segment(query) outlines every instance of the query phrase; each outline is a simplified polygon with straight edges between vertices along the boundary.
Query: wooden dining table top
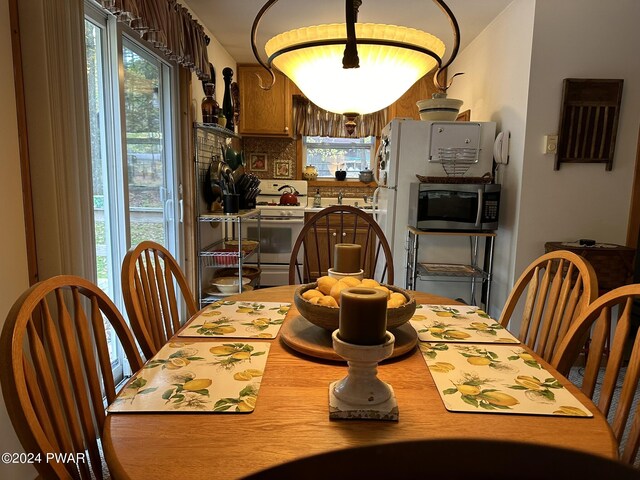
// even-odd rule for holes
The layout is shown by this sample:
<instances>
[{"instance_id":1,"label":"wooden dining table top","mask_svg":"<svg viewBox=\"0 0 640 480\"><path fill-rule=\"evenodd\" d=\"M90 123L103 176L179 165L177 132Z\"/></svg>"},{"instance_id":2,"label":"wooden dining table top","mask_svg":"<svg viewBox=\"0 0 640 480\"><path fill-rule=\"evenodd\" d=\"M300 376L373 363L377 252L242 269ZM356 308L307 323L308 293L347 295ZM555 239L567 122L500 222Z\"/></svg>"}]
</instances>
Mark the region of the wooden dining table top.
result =
<instances>
[{"instance_id":1,"label":"wooden dining table top","mask_svg":"<svg viewBox=\"0 0 640 480\"><path fill-rule=\"evenodd\" d=\"M605 418L588 398L544 361L537 359L594 414L592 418L506 414L449 412L445 408L423 357L417 348L405 355L382 363L378 369L378 377L392 385L398 401L399 422L363 420L329 420L329 384L344 377L347 372L346 364L308 357L289 348L277 338L272 340L255 340L271 342L271 346L255 409L252 413L115 413L108 414L102 439L105 456L114 477L137 479L161 478L200 479L206 478L235 479L300 457L348 447L420 439L482 438L496 440L513 440L574 449L610 458L617 458L616 441ZM247 292L228 298L234 300L292 302L286 321L298 314L293 303L294 286L282 286ZM420 304L456 304L455 300L421 292L412 292ZM426 456L415 461L429 461Z\"/></svg>"}]
</instances>

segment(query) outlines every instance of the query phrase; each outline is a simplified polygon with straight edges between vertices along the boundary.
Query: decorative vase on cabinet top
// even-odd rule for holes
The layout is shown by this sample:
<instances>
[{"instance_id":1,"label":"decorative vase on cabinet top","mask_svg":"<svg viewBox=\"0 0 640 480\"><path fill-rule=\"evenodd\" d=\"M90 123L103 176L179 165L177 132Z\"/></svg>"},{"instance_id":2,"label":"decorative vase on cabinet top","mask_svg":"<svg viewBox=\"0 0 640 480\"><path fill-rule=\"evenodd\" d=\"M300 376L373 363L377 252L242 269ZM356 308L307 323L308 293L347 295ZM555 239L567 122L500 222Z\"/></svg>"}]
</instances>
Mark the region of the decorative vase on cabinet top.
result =
<instances>
[{"instance_id":1,"label":"decorative vase on cabinet top","mask_svg":"<svg viewBox=\"0 0 640 480\"><path fill-rule=\"evenodd\" d=\"M446 93L434 93L431 99L420 100L416 104L419 110L419 113L421 120L426 120L455 121L462 105L464 101L457 99L448 99Z\"/></svg>"}]
</instances>

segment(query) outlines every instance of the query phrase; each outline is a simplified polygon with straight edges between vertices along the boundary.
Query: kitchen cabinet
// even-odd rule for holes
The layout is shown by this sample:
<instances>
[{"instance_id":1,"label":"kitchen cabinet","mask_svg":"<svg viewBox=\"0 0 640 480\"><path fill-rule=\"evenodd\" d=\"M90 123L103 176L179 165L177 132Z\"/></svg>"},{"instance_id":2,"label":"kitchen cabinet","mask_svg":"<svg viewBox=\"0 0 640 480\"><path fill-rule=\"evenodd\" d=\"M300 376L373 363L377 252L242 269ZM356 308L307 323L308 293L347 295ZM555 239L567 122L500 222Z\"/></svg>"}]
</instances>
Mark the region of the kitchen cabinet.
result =
<instances>
[{"instance_id":1,"label":"kitchen cabinet","mask_svg":"<svg viewBox=\"0 0 640 480\"><path fill-rule=\"evenodd\" d=\"M365 270L372 265L374 261L375 243L375 235L369 235L367 225L362 228L357 228L355 232L355 241L353 234L354 217L346 215L342 221L339 214L329 216L328 227L318 225L316 229L312 229L307 233L306 248L312 251L318 250L320 253L320 260L313 255L305 259L308 263L311 279L305 279L305 281L310 281L323 275L326 275L326 271L321 271L320 265L331 265L329 259L333 257L334 247L336 243L355 243L362 246L362 253L364 256L366 250L367 257L364 262ZM314 214L312 211L305 213L305 222L309 220ZM367 241L370 243L366 249Z\"/></svg>"},{"instance_id":2,"label":"kitchen cabinet","mask_svg":"<svg viewBox=\"0 0 640 480\"><path fill-rule=\"evenodd\" d=\"M492 275L494 242L496 234L492 232L429 231L422 231L412 227L408 227L407 240L407 256L406 285L408 289L415 290L417 279L436 281L468 281L470 285L470 292L471 304L475 305L476 285L478 280L486 286L486 294L483 302L485 310L488 308L490 299ZM440 263L418 263L418 253L421 239L430 236L445 236L466 237L470 238L471 260L469 264ZM486 250L484 261L484 265L480 268L478 252L479 241L482 237L485 241Z\"/></svg>"},{"instance_id":3,"label":"kitchen cabinet","mask_svg":"<svg viewBox=\"0 0 640 480\"><path fill-rule=\"evenodd\" d=\"M222 146L230 146L238 151L242 149L241 138L233 132L217 125L194 123L195 181L194 203L196 214L195 250L198 256L196 286L196 300L201 308L225 295L210 284L213 278L224 275L241 277L246 272L245 264L248 260L256 267L252 272L256 274L248 286L242 287L240 291L259 286L260 280L260 210L242 210L237 214L227 214L210 209L212 198L220 195L212 191L209 169L212 161L222 157ZM256 238L248 238L242 236L242 226L250 221L257 225ZM213 208L219 204L213 201Z\"/></svg>"},{"instance_id":4,"label":"kitchen cabinet","mask_svg":"<svg viewBox=\"0 0 640 480\"><path fill-rule=\"evenodd\" d=\"M420 79L401 97L395 102L388 107L388 121L398 117L420 120L418 108L416 104L417 101L431 98L433 93L438 91L433 83L433 76L435 69Z\"/></svg>"},{"instance_id":5,"label":"kitchen cabinet","mask_svg":"<svg viewBox=\"0 0 640 480\"><path fill-rule=\"evenodd\" d=\"M263 90L259 85L258 75L263 79L263 83L270 81L270 76L264 68L258 65L238 65L238 81L240 97L240 117L238 129L240 134L254 136L292 137L292 102L291 83L289 79L281 73L276 71L276 82L270 90Z\"/></svg>"}]
</instances>

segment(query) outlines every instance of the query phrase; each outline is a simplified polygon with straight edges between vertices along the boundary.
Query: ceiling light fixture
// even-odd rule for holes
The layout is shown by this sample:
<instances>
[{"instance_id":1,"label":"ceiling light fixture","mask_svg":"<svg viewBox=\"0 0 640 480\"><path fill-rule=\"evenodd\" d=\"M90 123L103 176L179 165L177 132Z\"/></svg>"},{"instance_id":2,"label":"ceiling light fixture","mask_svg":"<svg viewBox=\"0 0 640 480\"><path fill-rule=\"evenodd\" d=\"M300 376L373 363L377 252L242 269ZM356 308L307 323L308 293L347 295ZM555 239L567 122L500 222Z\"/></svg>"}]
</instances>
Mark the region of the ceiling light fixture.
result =
<instances>
[{"instance_id":1,"label":"ceiling light fixture","mask_svg":"<svg viewBox=\"0 0 640 480\"><path fill-rule=\"evenodd\" d=\"M454 43L449 60L443 64L445 45L440 39L426 32L401 26L363 23L356 23L361 0L346 0L346 23L319 25L295 29L275 36L266 43L265 48L268 57L266 62L262 60L256 45L257 30L263 16L279 0L268 0L261 9L254 20L251 33L251 45L255 58L271 74L271 84L260 86L264 89L270 89L276 81L272 65L289 77L312 102L328 111L343 114L347 117L347 128L355 128L355 118L360 115L381 110L400 98L415 82L437 66L433 84L444 94L450 85L440 81L440 74L453 62L459 49L460 33L458 24L450 8L441 0L433 0L444 12L452 26Z\"/></svg>"}]
</instances>

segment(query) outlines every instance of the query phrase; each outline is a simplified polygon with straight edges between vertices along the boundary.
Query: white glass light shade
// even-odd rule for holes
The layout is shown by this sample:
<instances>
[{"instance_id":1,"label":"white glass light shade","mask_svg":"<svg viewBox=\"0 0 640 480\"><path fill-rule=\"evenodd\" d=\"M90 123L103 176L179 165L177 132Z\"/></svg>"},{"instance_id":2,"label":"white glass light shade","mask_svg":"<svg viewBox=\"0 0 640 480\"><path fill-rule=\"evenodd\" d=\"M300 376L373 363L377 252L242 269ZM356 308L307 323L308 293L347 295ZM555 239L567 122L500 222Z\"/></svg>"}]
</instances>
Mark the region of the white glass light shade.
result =
<instances>
[{"instance_id":1,"label":"white glass light shade","mask_svg":"<svg viewBox=\"0 0 640 480\"><path fill-rule=\"evenodd\" d=\"M410 49L390 46L358 44L359 68L343 69L342 62L345 44L309 47L291 51L280 55L273 60L273 65L290 78L311 101L323 109L337 113L352 113L365 114L380 110L394 102L418 80L436 66L436 60L429 55ZM356 35L357 39L383 39L414 45L431 50L442 59L446 47L441 40L431 34L411 28L389 25L356 23ZM302 43L337 38L346 40L346 24L328 24L297 29L275 36L266 43L265 49L268 56L284 48Z\"/></svg>"}]
</instances>

